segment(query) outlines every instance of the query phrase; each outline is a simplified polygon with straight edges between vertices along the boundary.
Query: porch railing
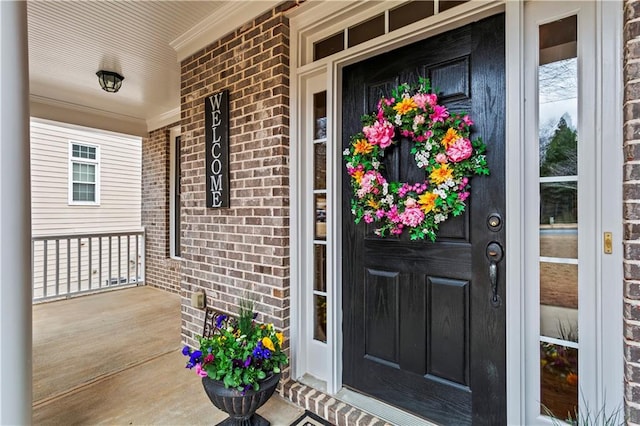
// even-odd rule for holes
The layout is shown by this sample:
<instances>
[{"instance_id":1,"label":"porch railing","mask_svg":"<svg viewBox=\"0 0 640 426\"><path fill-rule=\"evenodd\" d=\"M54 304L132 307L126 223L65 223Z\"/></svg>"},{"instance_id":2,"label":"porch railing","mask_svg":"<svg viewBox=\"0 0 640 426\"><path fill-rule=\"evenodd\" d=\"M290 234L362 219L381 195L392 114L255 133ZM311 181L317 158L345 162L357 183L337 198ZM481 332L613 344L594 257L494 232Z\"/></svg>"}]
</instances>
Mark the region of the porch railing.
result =
<instances>
[{"instance_id":1,"label":"porch railing","mask_svg":"<svg viewBox=\"0 0 640 426\"><path fill-rule=\"evenodd\" d=\"M144 285L144 231L131 232L105 233L61 235L36 237L32 237L32 286L34 302L62 298L67 298L77 295L121 286Z\"/></svg>"}]
</instances>

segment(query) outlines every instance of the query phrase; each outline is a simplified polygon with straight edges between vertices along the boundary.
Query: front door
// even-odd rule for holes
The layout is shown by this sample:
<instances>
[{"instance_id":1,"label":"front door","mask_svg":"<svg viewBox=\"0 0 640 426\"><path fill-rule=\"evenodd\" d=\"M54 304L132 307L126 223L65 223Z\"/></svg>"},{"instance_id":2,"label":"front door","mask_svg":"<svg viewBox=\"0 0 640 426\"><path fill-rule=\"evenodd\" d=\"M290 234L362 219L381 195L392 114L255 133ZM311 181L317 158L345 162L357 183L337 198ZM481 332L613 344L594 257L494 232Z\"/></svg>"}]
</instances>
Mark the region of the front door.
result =
<instances>
[{"instance_id":1,"label":"front door","mask_svg":"<svg viewBox=\"0 0 640 426\"><path fill-rule=\"evenodd\" d=\"M497 288L501 303L492 303L492 288L489 271L488 244L498 242L506 256L504 223L505 201L504 181L505 113L504 15L497 15L452 31L430 38L347 67L343 71L342 133L343 149L348 146L349 136L361 130L360 116L374 110L378 99L400 83L415 83L420 75L428 77L439 95L440 102L454 112L467 111L474 121L472 137L480 136L487 145L487 157L491 173L489 177L474 177L471 181L472 190L465 214L442 223L436 243L410 241L408 235L380 238L373 234L373 225L354 224L350 209L351 190L347 173L343 173L342 187L343 247L343 385L442 424L506 424L505 305L504 257L497 264ZM389 151L385 159L386 180L415 182L424 180L424 172L416 166L407 140Z\"/></svg>"}]
</instances>

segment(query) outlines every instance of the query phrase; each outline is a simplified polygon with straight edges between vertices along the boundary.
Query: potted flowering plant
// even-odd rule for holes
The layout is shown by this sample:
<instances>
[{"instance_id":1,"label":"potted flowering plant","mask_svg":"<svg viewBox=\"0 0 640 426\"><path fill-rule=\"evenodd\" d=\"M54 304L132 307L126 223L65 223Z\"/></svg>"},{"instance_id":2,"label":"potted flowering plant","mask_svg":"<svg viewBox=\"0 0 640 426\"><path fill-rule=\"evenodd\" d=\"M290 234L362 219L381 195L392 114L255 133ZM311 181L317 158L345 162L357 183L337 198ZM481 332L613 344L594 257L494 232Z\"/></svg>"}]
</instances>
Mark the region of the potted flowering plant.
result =
<instances>
[{"instance_id":1,"label":"potted flowering plant","mask_svg":"<svg viewBox=\"0 0 640 426\"><path fill-rule=\"evenodd\" d=\"M257 314L253 312L253 305L249 302L242 302L237 319L221 314L215 316L215 325L212 335L199 338L200 347L197 351L185 345L182 354L188 357L186 367L193 370L201 377L205 391L215 406L231 415L227 420L223 424L253 424L268 425L267 421L254 413L274 392L281 375L281 367L289 362L287 356L282 349L283 333L277 332L272 324L260 324L255 321Z\"/></svg>"}]
</instances>

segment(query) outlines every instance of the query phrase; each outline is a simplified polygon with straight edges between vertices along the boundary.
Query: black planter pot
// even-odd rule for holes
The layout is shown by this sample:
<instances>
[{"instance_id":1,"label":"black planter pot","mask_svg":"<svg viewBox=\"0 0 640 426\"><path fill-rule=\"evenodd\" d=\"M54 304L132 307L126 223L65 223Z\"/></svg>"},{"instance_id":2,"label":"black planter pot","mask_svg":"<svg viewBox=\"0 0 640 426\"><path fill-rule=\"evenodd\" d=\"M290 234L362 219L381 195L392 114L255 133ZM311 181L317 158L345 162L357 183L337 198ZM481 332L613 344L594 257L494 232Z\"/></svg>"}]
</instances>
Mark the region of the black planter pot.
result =
<instances>
[{"instance_id":1,"label":"black planter pot","mask_svg":"<svg viewBox=\"0 0 640 426\"><path fill-rule=\"evenodd\" d=\"M229 414L229 418L218 424L218 426L269 426L271 423L254 412L265 403L273 394L281 377L280 373L271 376L260 382L260 388L257 392L252 389L246 391L244 395L240 391L225 388L223 382L211 379L203 376L202 381L206 394L214 405L219 409Z\"/></svg>"}]
</instances>

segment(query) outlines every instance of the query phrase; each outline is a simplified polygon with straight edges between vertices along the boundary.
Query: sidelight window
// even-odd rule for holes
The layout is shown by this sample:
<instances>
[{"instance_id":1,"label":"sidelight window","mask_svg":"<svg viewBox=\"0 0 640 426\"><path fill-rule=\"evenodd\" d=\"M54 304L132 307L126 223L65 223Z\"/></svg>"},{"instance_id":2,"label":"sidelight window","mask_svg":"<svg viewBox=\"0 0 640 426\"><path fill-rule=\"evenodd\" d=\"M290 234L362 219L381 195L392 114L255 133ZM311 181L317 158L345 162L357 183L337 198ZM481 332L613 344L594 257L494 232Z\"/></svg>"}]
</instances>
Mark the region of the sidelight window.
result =
<instances>
[{"instance_id":1,"label":"sidelight window","mask_svg":"<svg viewBox=\"0 0 640 426\"><path fill-rule=\"evenodd\" d=\"M313 147L313 194L315 218L314 216L313 264L314 283L313 287L314 327L313 338L318 341L326 343L327 339L327 297L326 272L327 208L326 163L327 139L326 129L327 113L327 96L326 90L313 95L314 134L312 143Z\"/></svg>"},{"instance_id":2,"label":"sidelight window","mask_svg":"<svg viewBox=\"0 0 640 426\"><path fill-rule=\"evenodd\" d=\"M579 353L578 307L578 238L578 194L581 189L578 177L578 161L580 138L578 131L578 77L577 44L577 15L541 25L539 29L538 103L539 107L539 236L540 256L539 260L540 310L540 414L566 419L568 415L574 416L578 412L579 392L578 357Z\"/></svg>"}]
</instances>

